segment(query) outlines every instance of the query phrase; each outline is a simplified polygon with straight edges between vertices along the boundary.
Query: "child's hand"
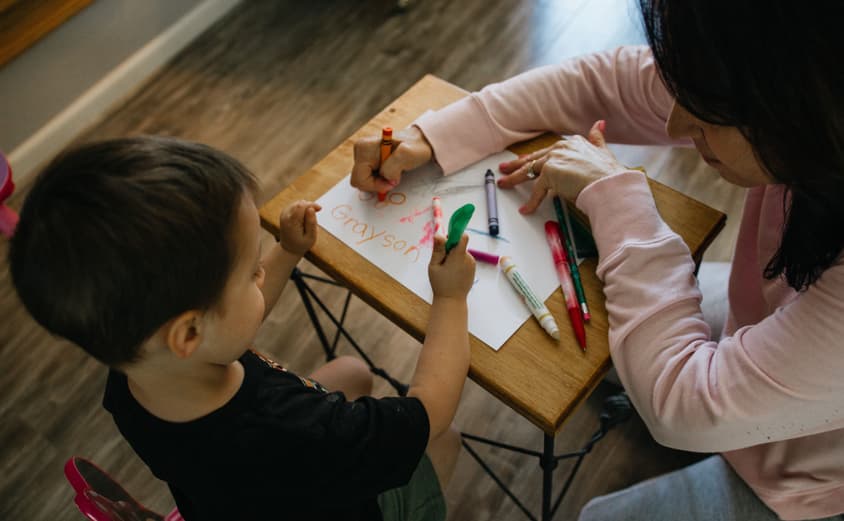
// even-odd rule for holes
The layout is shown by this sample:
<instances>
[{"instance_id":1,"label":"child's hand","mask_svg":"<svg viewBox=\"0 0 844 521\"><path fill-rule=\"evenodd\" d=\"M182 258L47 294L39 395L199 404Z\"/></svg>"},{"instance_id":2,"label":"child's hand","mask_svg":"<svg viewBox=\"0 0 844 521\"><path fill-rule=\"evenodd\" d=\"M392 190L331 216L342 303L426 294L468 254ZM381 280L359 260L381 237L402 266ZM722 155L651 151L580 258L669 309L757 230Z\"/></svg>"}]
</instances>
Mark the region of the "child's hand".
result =
<instances>
[{"instance_id":1,"label":"child's hand","mask_svg":"<svg viewBox=\"0 0 844 521\"><path fill-rule=\"evenodd\" d=\"M316 241L317 233L317 223L316 212L321 210L321 206L314 202L299 200L285 209L280 216L279 223L280 232L278 237L282 248L289 253L301 256L311 248Z\"/></svg>"},{"instance_id":2,"label":"child's hand","mask_svg":"<svg viewBox=\"0 0 844 521\"><path fill-rule=\"evenodd\" d=\"M465 299L474 282L475 262L472 256L467 253L468 235L464 234L457 245L446 255L445 246L446 238L438 233L434 238L434 246L428 271L431 285L435 297L441 297Z\"/></svg>"}]
</instances>

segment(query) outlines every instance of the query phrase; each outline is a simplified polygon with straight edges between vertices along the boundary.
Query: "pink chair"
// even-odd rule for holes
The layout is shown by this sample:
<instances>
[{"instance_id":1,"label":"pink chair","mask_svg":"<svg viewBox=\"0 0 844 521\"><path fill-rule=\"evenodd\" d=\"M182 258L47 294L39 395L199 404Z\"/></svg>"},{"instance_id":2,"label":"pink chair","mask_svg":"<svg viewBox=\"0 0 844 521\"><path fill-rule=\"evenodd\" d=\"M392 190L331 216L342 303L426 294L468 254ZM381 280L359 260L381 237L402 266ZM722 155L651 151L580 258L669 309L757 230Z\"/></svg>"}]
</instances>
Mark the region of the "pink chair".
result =
<instances>
[{"instance_id":1,"label":"pink chair","mask_svg":"<svg viewBox=\"0 0 844 521\"><path fill-rule=\"evenodd\" d=\"M13 234L18 221L18 214L4 204L5 200L13 193L15 187L12 178L12 170L4 156L0 153L0 234L10 238Z\"/></svg>"},{"instance_id":2,"label":"pink chair","mask_svg":"<svg viewBox=\"0 0 844 521\"><path fill-rule=\"evenodd\" d=\"M88 460L78 457L71 457L67 462L64 468L65 475L76 493L75 502L80 511L90 520L95 521L184 521L178 510L174 508L168 515L163 516L147 509L128 494L124 488L111 478L108 474Z\"/></svg>"}]
</instances>

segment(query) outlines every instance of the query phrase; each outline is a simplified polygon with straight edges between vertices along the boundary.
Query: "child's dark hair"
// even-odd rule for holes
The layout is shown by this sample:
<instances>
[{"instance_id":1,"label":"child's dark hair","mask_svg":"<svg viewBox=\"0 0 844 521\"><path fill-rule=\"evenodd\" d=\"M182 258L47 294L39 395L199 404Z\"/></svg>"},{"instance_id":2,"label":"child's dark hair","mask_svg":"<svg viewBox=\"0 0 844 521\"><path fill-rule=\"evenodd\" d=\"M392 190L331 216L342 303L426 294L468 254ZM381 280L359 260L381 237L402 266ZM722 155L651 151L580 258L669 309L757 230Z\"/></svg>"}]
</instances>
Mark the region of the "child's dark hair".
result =
<instances>
[{"instance_id":1,"label":"child's dark hair","mask_svg":"<svg viewBox=\"0 0 844 521\"><path fill-rule=\"evenodd\" d=\"M12 279L23 303L32 316L50 332L69 339L106 364L117 367L137 360L140 345L167 321L190 309L212 310L220 298L237 256L233 236L235 216L244 195L257 195L257 180L244 166L230 156L206 146L174 139L142 136L83 145L60 155L39 175L23 205L16 233L12 240L9 255Z\"/></svg>"},{"instance_id":2,"label":"child's dark hair","mask_svg":"<svg viewBox=\"0 0 844 521\"><path fill-rule=\"evenodd\" d=\"M715 124L737 127L751 144L758 160L787 189L784 204L786 216L780 247L768 262L764 274L769 280L784 275L789 285L798 291L810 286L838 257L844 247L844 70L840 64L841 34L840 21L844 12L844 2L816 2L802 8L788 2L760 2L725 0L640 0L648 39L663 80L680 105L700 119Z\"/></svg>"}]
</instances>

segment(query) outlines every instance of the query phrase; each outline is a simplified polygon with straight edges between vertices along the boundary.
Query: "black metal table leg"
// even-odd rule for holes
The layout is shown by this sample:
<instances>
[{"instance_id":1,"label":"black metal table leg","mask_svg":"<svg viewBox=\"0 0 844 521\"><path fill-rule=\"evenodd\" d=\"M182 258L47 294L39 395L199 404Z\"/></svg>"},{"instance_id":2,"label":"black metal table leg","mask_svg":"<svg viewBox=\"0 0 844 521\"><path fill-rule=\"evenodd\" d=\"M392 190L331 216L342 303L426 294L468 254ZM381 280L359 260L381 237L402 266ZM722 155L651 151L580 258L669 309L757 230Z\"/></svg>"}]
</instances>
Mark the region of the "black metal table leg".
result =
<instances>
[{"instance_id":1,"label":"black metal table leg","mask_svg":"<svg viewBox=\"0 0 844 521\"><path fill-rule=\"evenodd\" d=\"M600 427L582 449L572 452L558 455L554 455L554 437L543 432L543 452L541 452L514 446L466 433L462 433L463 445L482 468L529 519L533 521L537 519L522 503L481 457L466 441L470 440L539 458L542 471L542 492L541 521L550 521L559 507L585 457L593 448L596 442L603 438L611 428L627 420L632 414L632 405L624 392L605 398L600 418ZM556 500L551 504L553 484L553 472L561 459L577 458L563 487Z\"/></svg>"},{"instance_id":2,"label":"black metal table leg","mask_svg":"<svg viewBox=\"0 0 844 521\"><path fill-rule=\"evenodd\" d=\"M309 316L322 344L327 360L333 360L336 356L336 345L341 335L348 341L369 367L372 373L386 380L397 392L401 396L406 396L409 389L409 386L395 379L385 370L377 366L362 349L343 326L350 299L351 293L347 295L342 314L339 320L331 312L305 280L310 279L340 287L344 287L332 280L303 273L296 267L290 275L296 285ZM330 344L313 307L313 301L317 304L337 329L333 344Z\"/></svg>"},{"instance_id":3,"label":"black metal table leg","mask_svg":"<svg viewBox=\"0 0 844 521\"><path fill-rule=\"evenodd\" d=\"M540 459L540 465L543 474L542 497L542 513L541 517L542 521L549 521L553 513L551 507L551 493L553 485L553 472L557 465L557 459L554 454L554 437L544 433L544 446L542 455Z\"/></svg>"},{"instance_id":4,"label":"black metal table leg","mask_svg":"<svg viewBox=\"0 0 844 521\"><path fill-rule=\"evenodd\" d=\"M331 348L326 335L316 314L307 290L307 286L302 273L298 268L294 268L291 277L296 286L312 324L318 336L326 356L326 360L330 361L336 357L335 353Z\"/></svg>"}]
</instances>

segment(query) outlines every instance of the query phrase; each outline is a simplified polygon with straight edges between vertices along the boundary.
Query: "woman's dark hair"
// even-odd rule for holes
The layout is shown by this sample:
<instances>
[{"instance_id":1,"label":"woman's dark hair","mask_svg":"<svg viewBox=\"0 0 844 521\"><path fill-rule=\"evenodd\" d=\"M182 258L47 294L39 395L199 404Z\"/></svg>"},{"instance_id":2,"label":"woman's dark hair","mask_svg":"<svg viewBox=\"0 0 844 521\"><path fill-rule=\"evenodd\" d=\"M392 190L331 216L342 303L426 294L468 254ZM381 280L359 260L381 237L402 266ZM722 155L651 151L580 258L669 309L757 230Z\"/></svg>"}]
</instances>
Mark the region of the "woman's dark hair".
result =
<instances>
[{"instance_id":1,"label":"woman's dark hair","mask_svg":"<svg viewBox=\"0 0 844 521\"><path fill-rule=\"evenodd\" d=\"M807 288L838 258L844 247L844 69L841 65L843 2L813 2L800 6L787 2L759 2L728 0L640 0L646 32L661 77L678 103L696 117L709 123L737 127L753 147L757 159L777 181L786 187L784 200L785 220L780 247L768 262L764 274L769 280L783 275L791 287L799 291Z\"/></svg>"},{"instance_id":2,"label":"woman's dark hair","mask_svg":"<svg viewBox=\"0 0 844 521\"><path fill-rule=\"evenodd\" d=\"M160 137L136 137L83 145L60 155L39 175L24 203L9 255L13 282L27 311L48 331L73 341L103 363L116 367L137 360L139 346L162 325L179 314L192 309L210 310L217 304L235 262L236 248L233 238L235 217L243 196L257 193L257 182L251 173L235 159L204 145Z\"/></svg>"}]
</instances>

